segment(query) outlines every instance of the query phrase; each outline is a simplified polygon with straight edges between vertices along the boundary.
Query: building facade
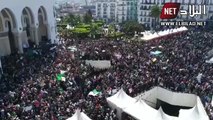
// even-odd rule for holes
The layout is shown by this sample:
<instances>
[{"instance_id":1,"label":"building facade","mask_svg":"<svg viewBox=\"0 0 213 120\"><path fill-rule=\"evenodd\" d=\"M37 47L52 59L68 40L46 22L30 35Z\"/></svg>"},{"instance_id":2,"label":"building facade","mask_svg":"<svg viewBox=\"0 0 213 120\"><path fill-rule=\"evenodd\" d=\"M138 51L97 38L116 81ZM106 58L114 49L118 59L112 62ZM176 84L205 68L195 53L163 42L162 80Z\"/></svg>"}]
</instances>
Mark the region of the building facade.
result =
<instances>
[{"instance_id":1,"label":"building facade","mask_svg":"<svg viewBox=\"0 0 213 120\"><path fill-rule=\"evenodd\" d=\"M116 21L117 21L117 0L97 0L96 3L96 18L98 19L102 19L107 22Z\"/></svg>"},{"instance_id":2,"label":"building facade","mask_svg":"<svg viewBox=\"0 0 213 120\"><path fill-rule=\"evenodd\" d=\"M117 9L118 7L117 14L118 14L117 17L119 23L123 23L122 22L130 20L137 21L138 17L137 19L137 12L138 14L137 9L138 4L137 1L139 0L120 0L118 1L118 5Z\"/></svg>"},{"instance_id":3,"label":"building facade","mask_svg":"<svg viewBox=\"0 0 213 120\"><path fill-rule=\"evenodd\" d=\"M51 0L27 0L29 1L23 0L1 0L0 5L0 56L11 55L9 54L14 53L18 51L19 53L23 53L23 49L24 45L29 45L29 40L33 42L38 45L41 40L44 39L51 39L52 44L57 42L56 37L56 24L53 5L55 3Z\"/></svg>"},{"instance_id":4,"label":"building facade","mask_svg":"<svg viewBox=\"0 0 213 120\"><path fill-rule=\"evenodd\" d=\"M137 1L139 0L96 0L96 17L99 19L104 19L104 20L109 22L114 21L120 23L121 23L128 20L136 20L137 22L137 8L138 4Z\"/></svg>"},{"instance_id":5,"label":"building facade","mask_svg":"<svg viewBox=\"0 0 213 120\"><path fill-rule=\"evenodd\" d=\"M187 15L177 15L179 16L175 19L173 20L179 21L188 20L205 21L211 18L212 18L213 12L213 0L139 0L138 3L138 22L145 25L147 27L152 27L153 25L154 18L152 17L151 16L151 10L152 6L156 5L160 5L158 6L162 7L164 3L169 2L176 2L181 3L181 5L180 9L187 10L189 9L189 5L206 5L206 15L196 16L192 18Z\"/></svg>"}]
</instances>

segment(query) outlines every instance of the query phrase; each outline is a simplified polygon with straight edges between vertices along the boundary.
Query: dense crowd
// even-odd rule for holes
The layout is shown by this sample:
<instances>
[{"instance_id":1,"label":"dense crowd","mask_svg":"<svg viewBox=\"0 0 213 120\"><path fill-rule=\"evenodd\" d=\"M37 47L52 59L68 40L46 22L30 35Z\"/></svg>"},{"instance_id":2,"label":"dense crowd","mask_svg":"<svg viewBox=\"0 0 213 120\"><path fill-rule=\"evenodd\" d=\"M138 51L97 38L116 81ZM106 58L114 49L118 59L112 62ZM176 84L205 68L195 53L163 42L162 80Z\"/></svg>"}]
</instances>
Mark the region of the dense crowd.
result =
<instances>
[{"instance_id":1,"label":"dense crowd","mask_svg":"<svg viewBox=\"0 0 213 120\"><path fill-rule=\"evenodd\" d=\"M34 48L29 49L24 55L13 55L2 58L4 74L1 79L1 98L0 102L1 118L4 120L32 120L63 120L71 117L77 108L81 109L84 112L93 120L117 120L116 111L111 109L107 103L106 98L112 95L122 87L130 96L136 96L142 92L148 90L154 86L160 86L174 91L192 93L200 96L204 106L211 120L213 120L213 109L210 103L213 92L213 65L206 62L206 56L207 52L213 49L213 34L205 32L193 31L187 32L167 37L145 42L133 41L111 41L104 39L93 41L80 41L76 51L69 50L70 46L74 46L77 42L73 39L61 38L59 45L54 45L42 44ZM111 61L112 67L106 70L98 70L86 65L83 59L107 59ZM65 71L66 81L56 81L56 75L62 71ZM100 90L102 94L95 97L87 94L94 89ZM161 54L156 55L150 54L153 51L161 51ZM198 74L202 74L201 79L197 79Z\"/></svg>"}]
</instances>

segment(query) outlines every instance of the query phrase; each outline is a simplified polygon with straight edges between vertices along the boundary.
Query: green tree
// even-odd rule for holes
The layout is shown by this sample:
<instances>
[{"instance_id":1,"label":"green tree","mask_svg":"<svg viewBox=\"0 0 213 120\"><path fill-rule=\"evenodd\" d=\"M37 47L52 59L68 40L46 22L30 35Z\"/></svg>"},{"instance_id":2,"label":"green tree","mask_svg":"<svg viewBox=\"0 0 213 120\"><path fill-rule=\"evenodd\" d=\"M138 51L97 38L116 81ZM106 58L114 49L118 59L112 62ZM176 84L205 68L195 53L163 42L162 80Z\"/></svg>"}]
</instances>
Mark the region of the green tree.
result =
<instances>
[{"instance_id":1,"label":"green tree","mask_svg":"<svg viewBox=\"0 0 213 120\"><path fill-rule=\"evenodd\" d=\"M74 29L69 31L75 36L79 38L84 38L88 36L90 32L90 30L85 28L74 28Z\"/></svg>"},{"instance_id":2,"label":"green tree","mask_svg":"<svg viewBox=\"0 0 213 120\"><path fill-rule=\"evenodd\" d=\"M113 23L109 25L108 30L110 34L112 34L116 32L115 28L115 24Z\"/></svg>"},{"instance_id":3,"label":"green tree","mask_svg":"<svg viewBox=\"0 0 213 120\"><path fill-rule=\"evenodd\" d=\"M92 14L91 10L88 10L86 14L84 16L84 23L87 23L85 24L91 23L93 18L92 19Z\"/></svg>"},{"instance_id":4,"label":"green tree","mask_svg":"<svg viewBox=\"0 0 213 120\"><path fill-rule=\"evenodd\" d=\"M97 37L96 36L101 34L101 27L97 24L96 23L92 23L90 26L90 33L93 38Z\"/></svg>"},{"instance_id":5,"label":"green tree","mask_svg":"<svg viewBox=\"0 0 213 120\"><path fill-rule=\"evenodd\" d=\"M156 29L157 23L159 20L159 19L161 12L161 8L157 5L156 5L152 7L151 10L151 17L155 18L154 19L154 25Z\"/></svg>"},{"instance_id":6,"label":"green tree","mask_svg":"<svg viewBox=\"0 0 213 120\"><path fill-rule=\"evenodd\" d=\"M138 22L134 21L127 21L125 22L121 25L122 29L122 30L126 35L130 35L130 36L134 35L135 32L140 32L144 31L144 29L141 23L140 25Z\"/></svg>"},{"instance_id":7,"label":"green tree","mask_svg":"<svg viewBox=\"0 0 213 120\"><path fill-rule=\"evenodd\" d=\"M81 18L78 14L78 16L72 15L74 14L69 14L69 15L63 18L61 22L61 24L69 24L73 26L77 25L77 24L81 23Z\"/></svg>"}]
</instances>

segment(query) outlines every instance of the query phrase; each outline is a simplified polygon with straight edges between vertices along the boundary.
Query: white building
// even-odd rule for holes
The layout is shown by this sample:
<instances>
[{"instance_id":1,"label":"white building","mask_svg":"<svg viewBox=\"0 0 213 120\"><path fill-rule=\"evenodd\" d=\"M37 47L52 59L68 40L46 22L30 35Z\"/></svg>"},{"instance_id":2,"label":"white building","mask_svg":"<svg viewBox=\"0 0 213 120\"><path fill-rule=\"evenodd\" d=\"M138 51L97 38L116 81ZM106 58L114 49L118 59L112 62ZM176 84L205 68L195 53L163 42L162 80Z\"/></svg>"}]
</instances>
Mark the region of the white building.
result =
<instances>
[{"instance_id":1,"label":"white building","mask_svg":"<svg viewBox=\"0 0 213 120\"><path fill-rule=\"evenodd\" d=\"M113 21L117 21L117 0L97 0L96 3L96 16L98 19L102 19L106 21L107 22Z\"/></svg>"},{"instance_id":2,"label":"white building","mask_svg":"<svg viewBox=\"0 0 213 120\"><path fill-rule=\"evenodd\" d=\"M206 6L206 15L196 16L198 17L191 18L187 15L179 15L176 20L180 21L181 20L191 20L204 21L211 18L213 14L213 0L139 0L138 5L138 22L143 24L148 27L151 27L153 23L154 20L155 19L150 16L151 14L151 10L152 6L157 5L161 6L162 7L164 3L171 2L176 2L181 3L181 5L180 9L188 10L190 4L191 5L198 5L205 4Z\"/></svg>"},{"instance_id":3,"label":"white building","mask_svg":"<svg viewBox=\"0 0 213 120\"><path fill-rule=\"evenodd\" d=\"M137 1L139 0L97 0L96 3L96 16L97 18L106 20L108 22L114 21L120 23L121 23L128 20L137 20L137 5L138 7Z\"/></svg>"},{"instance_id":4,"label":"white building","mask_svg":"<svg viewBox=\"0 0 213 120\"><path fill-rule=\"evenodd\" d=\"M119 0L118 3L118 12L117 10L118 18L118 22L121 23L125 21L132 20L137 20L137 12L138 0Z\"/></svg>"},{"instance_id":5,"label":"white building","mask_svg":"<svg viewBox=\"0 0 213 120\"><path fill-rule=\"evenodd\" d=\"M54 1L52 0L1 0L0 5L0 56L4 56L18 51L19 53L23 53L23 45L25 45L29 44L27 40L30 40L36 44L40 44L38 43L43 39L51 39L51 43L57 42L56 39L56 24L54 14L54 8L53 10Z\"/></svg>"}]
</instances>

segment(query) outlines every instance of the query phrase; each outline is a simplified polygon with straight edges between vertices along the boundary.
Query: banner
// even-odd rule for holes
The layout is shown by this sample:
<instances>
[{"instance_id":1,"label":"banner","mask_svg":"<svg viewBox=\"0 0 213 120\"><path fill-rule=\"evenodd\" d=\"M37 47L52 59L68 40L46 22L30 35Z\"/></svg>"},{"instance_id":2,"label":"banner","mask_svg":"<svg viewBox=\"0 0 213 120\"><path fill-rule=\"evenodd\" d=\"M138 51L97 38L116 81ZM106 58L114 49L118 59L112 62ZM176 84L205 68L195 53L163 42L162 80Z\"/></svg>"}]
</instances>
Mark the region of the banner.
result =
<instances>
[{"instance_id":1,"label":"banner","mask_svg":"<svg viewBox=\"0 0 213 120\"><path fill-rule=\"evenodd\" d=\"M32 105L28 106L27 106L23 108L23 111L30 111L32 109Z\"/></svg>"},{"instance_id":2,"label":"banner","mask_svg":"<svg viewBox=\"0 0 213 120\"><path fill-rule=\"evenodd\" d=\"M86 60L86 64L89 65L90 65L95 68L100 69L107 69L111 67L111 62L108 60Z\"/></svg>"},{"instance_id":3,"label":"banner","mask_svg":"<svg viewBox=\"0 0 213 120\"><path fill-rule=\"evenodd\" d=\"M150 54L153 55L159 55L163 52L159 51L151 51Z\"/></svg>"}]
</instances>

